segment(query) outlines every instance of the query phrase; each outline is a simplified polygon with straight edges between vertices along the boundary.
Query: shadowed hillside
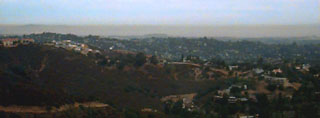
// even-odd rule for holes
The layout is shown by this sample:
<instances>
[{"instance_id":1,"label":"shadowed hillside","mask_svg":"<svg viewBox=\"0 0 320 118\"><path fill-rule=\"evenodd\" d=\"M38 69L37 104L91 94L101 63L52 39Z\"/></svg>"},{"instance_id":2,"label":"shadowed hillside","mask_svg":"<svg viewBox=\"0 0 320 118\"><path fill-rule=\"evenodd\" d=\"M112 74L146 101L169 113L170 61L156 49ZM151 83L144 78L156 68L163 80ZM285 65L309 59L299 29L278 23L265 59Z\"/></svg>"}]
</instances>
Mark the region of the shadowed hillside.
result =
<instances>
[{"instance_id":1,"label":"shadowed hillside","mask_svg":"<svg viewBox=\"0 0 320 118\"><path fill-rule=\"evenodd\" d=\"M189 80L187 76L181 76L179 80L175 80L173 74L178 69L171 73L165 71L164 67L149 64L139 68L129 67L130 69L126 71L117 69L107 69L95 63L97 59L95 56L85 56L72 51L46 46L31 45L27 46L20 46L16 48L0 48L0 94L1 96L0 105L26 105L57 106L68 103L90 101L97 100L118 107L136 107L141 108L145 107L162 108L160 101L161 97L173 94L178 94L195 92L201 89L207 88L213 82L197 81Z\"/></svg>"}]
</instances>

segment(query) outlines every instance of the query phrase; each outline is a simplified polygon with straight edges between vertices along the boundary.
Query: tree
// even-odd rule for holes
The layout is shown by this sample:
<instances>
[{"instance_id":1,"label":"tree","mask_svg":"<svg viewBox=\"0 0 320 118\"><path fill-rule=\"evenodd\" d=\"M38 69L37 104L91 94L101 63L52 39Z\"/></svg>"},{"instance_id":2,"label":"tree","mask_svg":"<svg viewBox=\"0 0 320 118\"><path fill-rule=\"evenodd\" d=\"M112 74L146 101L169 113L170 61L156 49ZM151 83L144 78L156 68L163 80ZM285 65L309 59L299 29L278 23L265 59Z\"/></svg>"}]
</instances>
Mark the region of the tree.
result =
<instances>
[{"instance_id":1,"label":"tree","mask_svg":"<svg viewBox=\"0 0 320 118\"><path fill-rule=\"evenodd\" d=\"M127 109L125 112L125 118L139 118L139 113L136 111L132 109Z\"/></svg>"},{"instance_id":2,"label":"tree","mask_svg":"<svg viewBox=\"0 0 320 118\"><path fill-rule=\"evenodd\" d=\"M146 57L144 53L138 53L136 56L136 61L134 65L137 67L139 67L145 64L146 62Z\"/></svg>"},{"instance_id":3,"label":"tree","mask_svg":"<svg viewBox=\"0 0 320 118\"><path fill-rule=\"evenodd\" d=\"M231 93L236 96L240 96L241 94L241 88L236 87L232 87L230 91L230 93Z\"/></svg>"},{"instance_id":4,"label":"tree","mask_svg":"<svg viewBox=\"0 0 320 118\"><path fill-rule=\"evenodd\" d=\"M264 58L260 57L257 62L257 64L260 68L263 64L263 59Z\"/></svg>"},{"instance_id":5,"label":"tree","mask_svg":"<svg viewBox=\"0 0 320 118\"><path fill-rule=\"evenodd\" d=\"M117 64L117 68L120 70L122 70L125 66L126 64L123 62L121 62Z\"/></svg>"},{"instance_id":6,"label":"tree","mask_svg":"<svg viewBox=\"0 0 320 118\"><path fill-rule=\"evenodd\" d=\"M154 65L158 64L159 61L158 61L157 57L153 55L150 59L150 63L154 64Z\"/></svg>"},{"instance_id":7,"label":"tree","mask_svg":"<svg viewBox=\"0 0 320 118\"><path fill-rule=\"evenodd\" d=\"M267 89L270 91L275 91L277 88L278 87L274 84L268 84Z\"/></svg>"},{"instance_id":8,"label":"tree","mask_svg":"<svg viewBox=\"0 0 320 118\"><path fill-rule=\"evenodd\" d=\"M180 60L180 62L183 62L184 58L184 55L182 53Z\"/></svg>"},{"instance_id":9,"label":"tree","mask_svg":"<svg viewBox=\"0 0 320 118\"><path fill-rule=\"evenodd\" d=\"M256 97L258 101L257 106L258 109L259 107L258 112L262 118L266 118L270 117L269 101L267 95L265 94L257 94Z\"/></svg>"}]
</instances>

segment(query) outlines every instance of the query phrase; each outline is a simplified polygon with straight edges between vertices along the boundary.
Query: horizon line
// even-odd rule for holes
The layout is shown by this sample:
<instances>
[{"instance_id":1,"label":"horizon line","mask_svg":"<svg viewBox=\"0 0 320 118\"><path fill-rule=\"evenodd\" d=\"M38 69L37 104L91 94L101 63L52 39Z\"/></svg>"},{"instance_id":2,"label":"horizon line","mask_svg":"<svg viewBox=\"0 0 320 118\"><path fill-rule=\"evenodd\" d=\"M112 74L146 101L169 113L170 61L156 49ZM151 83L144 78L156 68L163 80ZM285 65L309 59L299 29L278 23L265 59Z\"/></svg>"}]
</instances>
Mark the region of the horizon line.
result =
<instances>
[{"instance_id":1,"label":"horizon line","mask_svg":"<svg viewBox=\"0 0 320 118\"><path fill-rule=\"evenodd\" d=\"M36 24L31 23L29 24L1 24L0 22L0 26L33 26L31 25L38 26L309 26L320 25L320 23L296 24L40 24L42 23Z\"/></svg>"}]
</instances>

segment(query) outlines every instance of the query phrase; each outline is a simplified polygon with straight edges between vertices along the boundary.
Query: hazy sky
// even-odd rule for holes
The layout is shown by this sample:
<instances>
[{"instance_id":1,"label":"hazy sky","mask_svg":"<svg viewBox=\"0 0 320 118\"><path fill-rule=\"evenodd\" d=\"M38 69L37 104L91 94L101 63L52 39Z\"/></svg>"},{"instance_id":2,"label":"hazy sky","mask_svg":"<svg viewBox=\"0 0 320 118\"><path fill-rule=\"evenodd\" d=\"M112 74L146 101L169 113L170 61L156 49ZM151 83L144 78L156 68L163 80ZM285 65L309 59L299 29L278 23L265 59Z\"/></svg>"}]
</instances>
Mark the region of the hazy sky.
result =
<instances>
[{"instance_id":1,"label":"hazy sky","mask_svg":"<svg viewBox=\"0 0 320 118\"><path fill-rule=\"evenodd\" d=\"M72 25L85 24L191 24L195 25L199 24L206 25L223 25L246 24L319 24L320 20L320 0L0 0L0 24L74 24Z\"/></svg>"}]
</instances>

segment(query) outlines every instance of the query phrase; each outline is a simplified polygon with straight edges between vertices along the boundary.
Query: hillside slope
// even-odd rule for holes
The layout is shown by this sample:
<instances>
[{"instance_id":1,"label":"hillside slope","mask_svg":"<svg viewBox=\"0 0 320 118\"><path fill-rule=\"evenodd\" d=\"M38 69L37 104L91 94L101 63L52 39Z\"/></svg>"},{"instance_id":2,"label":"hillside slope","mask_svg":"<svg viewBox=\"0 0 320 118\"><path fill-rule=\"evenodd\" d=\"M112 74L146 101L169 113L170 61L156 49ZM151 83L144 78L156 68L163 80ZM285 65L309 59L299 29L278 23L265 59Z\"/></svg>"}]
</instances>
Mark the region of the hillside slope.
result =
<instances>
[{"instance_id":1,"label":"hillside slope","mask_svg":"<svg viewBox=\"0 0 320 118\"><path fill-rule=\"evenodd\" d=\"M161 69L157 70L155 66L145 66L141 68L136 68L126 71L115 69L106 69L96 64L95 56L85 56L74 52L47 46L33 45L27 46L20 46L16 48L0 48L0 105L24 105L59 106L67 103L91 101L96 100L117 107L127 107L142 108L149 107L158 109L162 109L160 98L167 95L189 93L196 92L203 89L204 90L211 86L213 82L203 81L183 80L173 80L171 75L163 73L165 75L154 74L156 76L149 78L153 73L160 73Z\"/></svg>"}]
</instances>

